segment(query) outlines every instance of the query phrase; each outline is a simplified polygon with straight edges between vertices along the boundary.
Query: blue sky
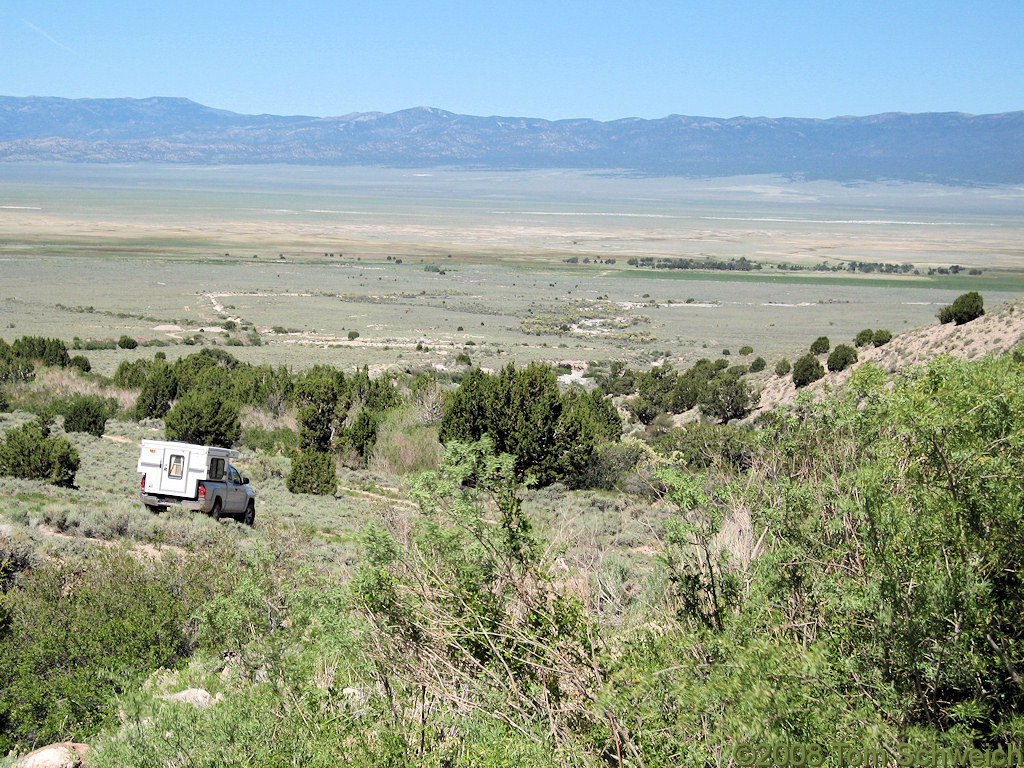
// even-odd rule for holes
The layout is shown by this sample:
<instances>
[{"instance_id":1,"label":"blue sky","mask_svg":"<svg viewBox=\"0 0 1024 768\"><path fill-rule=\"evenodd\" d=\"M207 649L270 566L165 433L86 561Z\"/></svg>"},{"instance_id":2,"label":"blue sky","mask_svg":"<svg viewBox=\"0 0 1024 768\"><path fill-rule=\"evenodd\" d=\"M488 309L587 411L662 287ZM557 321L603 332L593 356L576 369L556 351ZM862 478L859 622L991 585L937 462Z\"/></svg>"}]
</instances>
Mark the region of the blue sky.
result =
<instances>
[{"instance_id":1,"label":"blue sky","mask_svg":"<svg viewBox=\"0 0 1024 768\"><path fill-rule=\"evenodd\" d=\"M724 117L743 115L818 117L898 111L958 111L981 113L1024 110L1024 0L853 0L708 0L704 2L533 0L438 0L434 2L290 0L272 3L207 0L168 2L5 0L0 7L0 93L14 96L113 97L183 96L207 105L247 113L330 115L431 106L465 114L571 118L661 117L672 113Z\"/></svg>"}]
</instances>

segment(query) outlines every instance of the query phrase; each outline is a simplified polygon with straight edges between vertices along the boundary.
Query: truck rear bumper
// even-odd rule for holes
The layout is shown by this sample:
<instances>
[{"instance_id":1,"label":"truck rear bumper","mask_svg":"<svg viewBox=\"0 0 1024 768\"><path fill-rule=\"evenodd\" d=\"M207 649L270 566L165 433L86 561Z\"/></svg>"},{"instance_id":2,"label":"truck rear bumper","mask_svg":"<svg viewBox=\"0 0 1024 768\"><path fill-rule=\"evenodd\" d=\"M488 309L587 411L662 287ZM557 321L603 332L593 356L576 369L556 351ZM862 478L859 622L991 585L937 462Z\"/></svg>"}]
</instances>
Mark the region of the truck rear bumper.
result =
<instances>
[{"instance_id":1,"label":"truck rear bumper","mask_svg":"<svg viewBox=\"0 0 1024 768\"><path fill-rule=\"evenodd\" d=\"M149 507L165 507L177 504L189 510L198 512L209 513L212 506L212 500L202 500L149 494L140 492L139 496L142 503Z\"/></svg>"}]
</instances>

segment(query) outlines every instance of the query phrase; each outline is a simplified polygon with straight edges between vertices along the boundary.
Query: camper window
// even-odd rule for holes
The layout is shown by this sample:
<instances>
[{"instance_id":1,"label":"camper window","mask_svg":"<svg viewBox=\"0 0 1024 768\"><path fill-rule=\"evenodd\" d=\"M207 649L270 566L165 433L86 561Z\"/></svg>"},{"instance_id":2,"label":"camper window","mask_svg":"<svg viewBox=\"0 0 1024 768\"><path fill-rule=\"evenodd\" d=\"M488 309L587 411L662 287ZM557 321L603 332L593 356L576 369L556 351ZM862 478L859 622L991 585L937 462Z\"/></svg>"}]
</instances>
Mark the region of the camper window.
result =
<instances>
[{"instance_id":1,"label":"camper window","mask_svg":"<svg viewBox=\"0 0 1024 768\"><path fill-rule=\"evenodd\" d=\"M221 458L211 458L209 475L211 480L221 480L225 473L225 459Z\"/></svg>"},{"instance_id":2,"label":"camper window","mask_svg":"<svg viewBox=\"0 0 1024 768\"><path fill-rule=\"evenodd\" d=\"M168 477L171 479L181 479L184 473L184 455L171 455L168 470Z\"/></svg>"}]
</instances>

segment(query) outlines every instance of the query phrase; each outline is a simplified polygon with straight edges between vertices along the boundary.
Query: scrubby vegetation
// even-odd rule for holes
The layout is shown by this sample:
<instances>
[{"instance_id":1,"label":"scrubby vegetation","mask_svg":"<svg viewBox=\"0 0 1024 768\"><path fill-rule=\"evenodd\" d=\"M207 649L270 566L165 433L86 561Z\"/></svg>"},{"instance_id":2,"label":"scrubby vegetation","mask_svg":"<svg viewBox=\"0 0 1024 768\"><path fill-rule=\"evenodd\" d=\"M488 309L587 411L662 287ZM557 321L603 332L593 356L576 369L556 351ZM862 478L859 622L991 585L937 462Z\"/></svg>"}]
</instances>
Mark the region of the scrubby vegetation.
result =
<instances>
[{"instance_id":1,"label":"scrubby vegetation","mask_svg":"<svg viewBox=\"0 0 1024 768\"><path fill-rule=\"evenodd\" d=\"M0 447L0 474L23 479L40 480L60 486L72 487L79 464L79 454L66 438L51 435L49 426L36 420L5 432Z\"/></svg>"},{"instance_id":2,"label":"scrubby vegetation","mask_svg":"<svg viewBox=\"0 0 1024 768\"><path fill-rule=\"evenodd\" d=\"M1024 353L962 361L943 358L891 374L862 358L840 387L749 418L756 398L744 367L706 359L684 370L593 362L593 389L560 386L551 365L388 374L316 366L300 373L243 363L220 350L206 349L171 363L162 357L122 364L112 381L74 369L60 374L119 397L18 392L16 400L65 417L51 423L22 412L1 416L0 474L0 492L0 753L73 738L92 744L91 766L161 765L728 766L738 743L806 744L840 768L831 746L840 741L892 748L902 742L956 749L992 749L1024 739L1022 588L1024 565ZM261 485L256 528L140 509L122 475L95 457L127 457L130 476L137 437L192 424L221 425L224 442L242 446L248 471ZM802 387L825 371L810 353L777 373ZM103 405L104 426L75 431L72 403L87 416ZM858 352L838 343L827 359L829 370L848 368ZM208 707L193 707L172 696L189 687L209 692ZM10 465L50 455L58 471ZM173 404L160 422L148 403Z\"/></svg>"},{"instance_id":3,"label":"scrubby vegetation","mask_svg":"<svg viewBox=\"0 0 1024 768\"><path fill-rule=\"evenodd\" d=\"M793 364L792 371L792 379L795 387L800 388L820 379L824 376L824 368L821 363L814 355L809 353L801 357Z\"/></svg>"},{"instance_id":4,"label":"scrubby vegetation","mask_svg":"<svg viewBox=\"0 0 1024 768\"><path fill-rule=\"evenodd\" d=\"M856 349L846 344L838 344L829 355L827 359L827 364L828 370L832 372L843 371L858 360Z\"/></svg>"},{"instance_id":5,"label":"scrubby vegetation","mask_svg":"<svg viewBox=\"0 0 1024 768\"><path fill-rule=\"evenodd\" d=\"M978 292L972 291L961 295L951 305L943 307L938 314L939 321L944 324L952 322L958 325L962 325L984 315L984 301Z\"/></svg>"},{"instance_id":6,"label":"scrubby vegetation","mask_svg":"<svg viewBox=\"0 0 1024 768\"><path fill-rule=\"evenodd\" d=\"M837 740L924 743L953 748L992 748L1021 739L1023 697L1014 673L1020 666L1024 484L1017 469L1024 458L1024 356L969 362L942 359L894 379L867 363L856 370L847 389L792 411L766 414L753 429L698 424L663 433L628 462L645 505L662 509L649 539L658 557L637 563L608 548L597 561L575 560L567 572L532 494L520 484L515 456L497 451L489 435L475 442L450 440L437 470L418 477L408 491L417 506L364 524L353 569L295 556L310 544L294 531L231 528L194 551L148 559L118 548L43 563L3 538L0 647L0 746L20 748L72 737L94 744L94 765L201 764L420 765L707 765L747 740L829 745ZM168 699L190 685L216 695L207 710ZM564 488L551 498L572 504Z\"/></svg>"}]
</instances>

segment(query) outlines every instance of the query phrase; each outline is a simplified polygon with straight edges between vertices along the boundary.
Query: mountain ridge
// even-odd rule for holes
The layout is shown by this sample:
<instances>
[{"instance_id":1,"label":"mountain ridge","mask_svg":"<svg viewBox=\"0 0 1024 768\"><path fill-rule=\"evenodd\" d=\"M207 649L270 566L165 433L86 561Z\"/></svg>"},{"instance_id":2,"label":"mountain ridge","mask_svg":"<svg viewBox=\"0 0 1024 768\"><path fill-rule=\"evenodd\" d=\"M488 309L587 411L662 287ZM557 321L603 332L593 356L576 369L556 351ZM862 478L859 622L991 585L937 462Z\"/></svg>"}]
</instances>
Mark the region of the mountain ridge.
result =
<instances>
[{"instance_id":1,"label":"mountain ridge","mask_svg":"<svg viewBox=\"0 0 1024 768\"><path fill-rule=\"evenodd\" d=\"M188 163L209 164L289 163L302 164L535 168L562 167L595 170L630 170L647 174L709 176L766 173L841 180L906 180L972 184L1024 182L1024 111L979 115L958 112L926 113L887 112L874 115L809 118L746 116L723 118L674 114L654 119L628 117L604 122L588 118L553 120L529 117L463 115L424 105L394 112L356 112L338 116L243 114L210 107L183 97L152 97L144 99L78 99L0 96L0 162L31 161Z\"/></svg>"}]
</instances>

